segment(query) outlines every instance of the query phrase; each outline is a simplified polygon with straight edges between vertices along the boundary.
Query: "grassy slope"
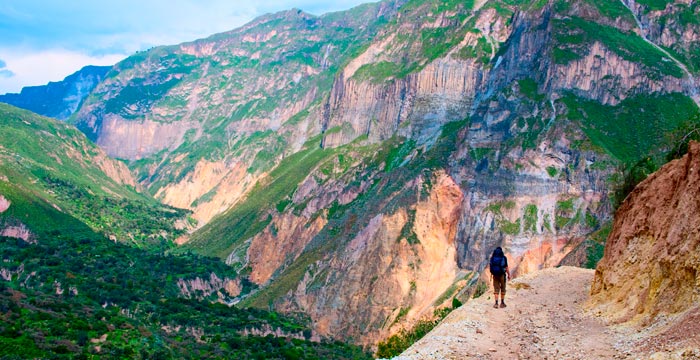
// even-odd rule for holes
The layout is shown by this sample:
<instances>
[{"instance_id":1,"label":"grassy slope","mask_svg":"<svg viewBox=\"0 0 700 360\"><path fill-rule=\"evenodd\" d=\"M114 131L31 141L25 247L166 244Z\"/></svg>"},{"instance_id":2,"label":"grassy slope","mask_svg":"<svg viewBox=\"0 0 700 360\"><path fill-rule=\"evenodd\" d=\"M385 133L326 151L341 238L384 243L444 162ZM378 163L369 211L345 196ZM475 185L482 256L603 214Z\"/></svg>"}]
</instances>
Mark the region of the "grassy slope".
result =
<instances>
[{"instance_id":1,"label":"grassy slope","mask_svg":"<svg viewBox=\"0 0 700 360\"><path fill-rule=\"evenodd\" d=\"M69 125L0 103L0 132L3 136L0 140L0 169L13 187L47 201L89 225L92 229L107 235L111 235L120 241L149 248L170 247L171 241L183 231L175 229L174 222L186 216L186 212L161 205L153 199L137 192L132 188L117 183L106 175L95 163L96 159L104 156L100 149L86 139L84 135Z\"/></svg>"},{"instance_id":2,"label":"grassy slope","mask_svg":"<svg viewBox=\"0 0 700 360\"><path fill-rule=\"evenodd\" d=\"M593 143L604 149L608 154L624 163L631 164L646 156L657 152L667 141L665 135L675 130L694 115L698 109L691 99L681 94L672 94L638 95L626 99L616 106L603 105L594 101L584 100L570 95L562 99L569 110L567 115L569 119L579 122L587 135Z\"/></svg>"}]
</instances>

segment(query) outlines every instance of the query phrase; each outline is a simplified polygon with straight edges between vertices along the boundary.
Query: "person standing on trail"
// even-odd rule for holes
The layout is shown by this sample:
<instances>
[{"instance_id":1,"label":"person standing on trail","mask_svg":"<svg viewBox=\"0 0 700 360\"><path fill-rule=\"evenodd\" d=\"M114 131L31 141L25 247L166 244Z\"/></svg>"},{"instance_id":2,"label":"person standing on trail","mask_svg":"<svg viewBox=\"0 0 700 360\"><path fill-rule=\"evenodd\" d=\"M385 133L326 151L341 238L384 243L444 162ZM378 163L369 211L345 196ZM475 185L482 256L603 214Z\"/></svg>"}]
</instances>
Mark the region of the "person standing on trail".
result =
<instances>
[{"instance_id":1,"label":"person standing on trail","mask_svg":"<svg viewBox=\"0 0 700 360\"><path fill-rule=\"evenodd\" d=\"M494 287L494 292L495 302L494 309L499 307L498 295L500 294L501 301L500 305L501 309L507 307L504 300L506 291L506 282L510 277L507 260L506 256L505 256L501 247L497 247L493 252L490 259L490 270Z\"/></svg>"}]
</instances>

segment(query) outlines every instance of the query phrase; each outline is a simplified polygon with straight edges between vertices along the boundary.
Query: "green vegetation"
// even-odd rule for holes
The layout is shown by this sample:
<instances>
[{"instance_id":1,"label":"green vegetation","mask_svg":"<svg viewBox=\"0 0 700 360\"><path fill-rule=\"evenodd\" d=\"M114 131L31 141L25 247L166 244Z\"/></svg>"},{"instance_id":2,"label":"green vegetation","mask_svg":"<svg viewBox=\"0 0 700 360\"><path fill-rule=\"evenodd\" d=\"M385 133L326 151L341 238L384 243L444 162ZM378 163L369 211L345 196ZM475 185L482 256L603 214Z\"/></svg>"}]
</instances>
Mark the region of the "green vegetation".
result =
<instances>
[{"instance_id":1,"label":"green vegetation","mask_svg":"<svg viewBox=\"0 0 700 360\"><path fill-rule=\"evenodd\" d=\"M53 198L74 216L92 228L121 242L152 249L166 249L174 246L173 240L179 236L185 233L184 229L178 229L174 226L176 221L184 218L188 215L186 211L166 206L156 207L143 201L117 199L112 197L91 195L90 188L82 188L69 181L54 177L48 173L44 173L40 178L49 193L53 194Z\"/></svg>"},{"instance_id":2,"label":"green vegetation","mask_svg":"<svg viewBox=\"0 0 700 360\"><path fill-rule=\"evenodd\" d=\"M516 235L520 233L520 229L521 221L522 220L518 219L514 222L511 222L505 219L498 219L497 222L499 228L504 234L511 235Z\"/></svg>"},{"instance_id":3,"label":"green vegetation","mask_svg":"<svg viewBox=\"0 0 700 360\"><path fill-rule=\"evenodd\" d=\"M608 222L598 230L590 235L582 245L586 247L586 262L583 267L590 269L595 269L598 263L603 256L606 242L609 235L612 229L612 222Z\"/></svg>"},{"instance_id":4,"label":"green vegetation","mask_svg":"<svg viewBox=\"0 0 700 360\"><path fill-rule=\"evenodd\" d=\"M298 185L319 163L335 154L335 150L325 150L320 148L317 143L312 143L306 149L287 157L271 172L269 176L254 187L240 204L212 220L209 224L193 235L190 242L184 247L200 253L225 259L238 244L238 243L259 232L267 226L271 220L265 212L270 204L277 204L295 191Z\"/></svg>"},{"instance_id":5,"label":"green vegetation","mask_svg":"<svg viewBox=\"0 0 700 360\"><path fill-rule=\"evenodd\" d=\"M196 56L184 54L168 53L159 49L150 54L144 61L150 61L158 64L161 69L167 69L158 72L156 77L142 78L134 78L115 96L107 99L104 103L104 109L109 113L118 114L127 119L134 119L144 116L146 112L150 110L153 105L162 100L169 104L177 104L176 98L167 98L167 93L181 82L181 75L191 73L201 62ZM185 106L187 102L181 101L180 105Z\"/></svg>"},{"instance_id":6,"label":"green vegetation","mask_svg":"<svg viewBox=\"0 0 700 360\"><path fill-rule=\"evenodd\" d=\"M474 299L476 299L480 297L488 291L489 287L487 283L483 281L479 281L476 286L474 293L472 297Z\"/></svg>"},{"instance_id":7,"label":"green vegetation","mask_svg":"<svg viewBox=\"0 0 700 360\"><path fill-rule=\"evenodd\" d=\"M495 52L490 42L485 37L481 37L477 39L477 44L474 46L465 46L461 49L455 55L462 59L470 59L475 58L479 60L482 64L488 64L491 59L491 55Z\"/></svg>"},{"instance_id":8,"label":"green vegetation","mask_svg":"<svg viewBox=\"0 0 700 360\"><path fill-rule=\"evenodd\" d=\"M633 164L656 148L665 141L663 135L677 129L697 112L697 107L691 99L681 94L674 93L670 94L638 95L627 98L615 106L603 105L594 101L585 100L569 95L562 99L568 109L568 118L581 124L584 131L594 144L602 148L609 154L626 164Z\"/></svg>"},{"instance_id":9,"label":"green vegetation","mask_svg":"<svg viewBox=\"0 0 700 360\"><path fill-rule=\"evenodd\" d=\"M352 77L358 81L369 81L372 83L379 83L393 79L399 79L404 77L415 70L410 67L405 67L401 65L386 61L380 61L382 62L362 65Z\"/></svg>"},{"instance_id":10,"label":"green vegetation","mask_svg":"<svg viewBox=\"0 0 700 360\"><path fill-rule=\"evenodd\" d=\"M637 3L646 7L648 12L649 11L655 11L664 10L669 4L673 4L673 1L669 0L637 0Z\"/></svg>"},{"instance_id":11,"label":"green vegetation","mask_svg":"<svg viewBox=\"0 0 700 360\"><path fill-rule=\"evenodd\" d=\"M458 44L463 38L466 33L466 30L462 30L455 34L451 28L428 28L422 30L420 34L420 39L422 46L422 54L427 61L430 62L442 56Z\"/></svg>"},{"instance_id":12,"label":"green vegetation","mask_svg":"<svg viewBox=\"0 0 700 360\"><path fill-rule=\"evenodd\" d=\"M523 219L523 231L537 233L538 209L535 204L530 204L525 206L524 210Z\"/></svg>"},{"instance_id":13,"label":"green vegetation","mask_svg":"<svg viewBox=\"0 0 700 360\"><path fill-rule=\"evenodd\" d=\"M403 238L411 245L419 244L420 240L418 239L417 235L413 229L415 224L415 220L416 210L408 210L408 220L402 229L399 239Z\"/></svg>"},{"instance_id":14,"label":"green vegetation","mask_svg":"<svg viewBox=\"0 0 700 360\"><path fill-rule=\"evenodd\" d=\"M32 231L34 244L7 237L0 237L0 256L3 260L3 268L13 274L12 279L0 281L0 308L6 313L0 326L0 348L4 357L24 358L29 354L34 357L63 359L92 357L127 358L195 358L225 357L232 358L280 357L297 352L300 358L369 358L360 349L337 343L314 343L286 338L245 336L242 332L246 329L263 329L269 327L291 334L310 334L307 318L288 318L266 311L231 307L212 301L219 299L215 292L211 294L194 291L188 295L181 292L177 282L209 278L213 274L222 279L236 279L237 275L219 260L187 254L176 256L152 253L109 241L78 220L58 210L33 193L0 181L0 193L11 201L11 205L0 217L0 223L7 224L23 223ZM243 294L250 292L254 286L240 278ZM196 336L189 329L199 329Z\"/></svg>"},{"instance_id":15,"label":"green vegetation","mask_svg":"<svg viewBox=\"0 0 700 360\"><path fill-rule=\"evenodd\" d=\"M666 137L653 148L648 151L648 155L633 163L623 163L618 166L617 176L612 179L613 184L612 201L614 210L618 208L633 189L650 175L656 171L666 162L679 158L687 153L689 141L693 140L700 141L700 111L687 120L683 122L673 131L667 132Z\"/></svg>"},{"instance_id":16,"label":"green vegetation","mask_svg":"<svg viewBox=\"0 0 700 360\"><path fill-rule=\"evenodd\" d=\"M464 276L459 278L442 293L433 303L434 306L439 306L451 297L453 299L452 303L454 309L459 306L454 306L456 298L455 294L462 290L462 284L466 283L472 278L476 275L472 272L470 272ZM460 304L461 307L461 301Z\"/></svg>"},{"instance_id":17,"label":"green vegetation","mask_svg":"<svg viewBox=\"0 0 700 360\"><path fill-rule=\"evenodd\" d=\"M585 0L588 4L593 6L605 17L612 20L619 21L620 18L626 21L631 24L636 24L632 12L620 1L605 1L589 0Z\"/></svg>"},{"instance_id":18,"label":"green vegetation","mask_svg":"<svg viewBox=\"0 0 700 360\"><path fill-rule=\"evenodd\" d=\"M674 62L666 60L665 55L638 35L632 32L625 33L616 28L575 17L563 20L553 20L554 38L557 44L556 49L553 53L555 62L559 64L565 64L575 59L583 57L593 42L599 41L609 49L627 61L644 64L649 69L657 72L657 76L662 75L668 75L679 78L683 77L683 72Z\"/></svg>"},{"instance_id":19,"label":"green vegetation","mask_svg":"<svg viewBox=\"0 0 700 360\"><path fill-rule=\"evenodd\" d=\"M453 0L445 1L431 0L427 1L419 0L411 0L402 5L399 11L401 16L390 21L380 36L387 36L395 30L401 29L393 40L388 52L388 60L363 65L352 77L358 81L369 81L376 84L395 79L401 79L412 73L419 71L432 61L445 55L461 42L469 29L473 28L473 20L465 25L465 21L471 13L473 1L461 1ZM402 25L418 22L428 22L432 19L436 20L442 16L448 19L450 25L439 27L406 27ZM480 49L488 47L488 51L484 61L488 62L491 51L489 45L484 38L479 44L478 48L474 49L482 57ZM464 53L455 55L465 57L469 49L462 49Z\"/></svg>"},{"instance_id":20,"label":"green vegetation","mask_svg":"<svg viewBox=\"0 0 700 360\"><path fill-rule=\"evenodd\" d=\"M133 188L118 184L104 173L99 166L105 155L81 133L68 125L5 105L0 105L0 130L4 135L0 140L0 158L14 159L14 161L0 161L0 170L15 186L46 200L86 224L93 230L118 241L153 250L163 250L173 246L172 241L185 231L175 227L176 221L187 218L188 212L159 204L151 198L135 192ZM27 216L35 216L32 209L28 208ZM114 161L113 166L121 165Z\"/></svg>"},{"instance_id":21,"label":"green vegetation","mask_svg":"<svg viewBox=\"0 0 700 360\"><path fill-rule=\"evenodd\" d=\"M557 201L555 211L555 226L556 230L560 230L564 229L568 225L576 223L576 219L580 213L574 211L574 202L575 198L574 197L563 200Z\"/></svg>"},{"instance_id":22,"label":"green vegetation","mask_svg":"<svg viewBox=\"0 0 700 360\"><path fill-rule=\"evenodd\" d=\"M574 209L574 199L576 198L568 198L570 199L559 201L557 201L556 207L556 211L559 212L572 213Z\"/></svg>"},{"instance_id":23,"label":"green vegetation","mask_svg":"<svg viewBox=\"0 0 700 360\"><path fill-rule=\"evenodd\" d=\"M558 170L553 166L548 166L546 169L547 172L549 176L554 178L558 174Z\"/></svg>"},{"instance_id":24,"label":"green vegetation","mask_svg":"<svg viewBox=\"0 0 700 360\"><path fill-rule=\"evenodd\" d=\"M423 337L442 321L452 310L452 308L444 308L440 309L436 309L432 320L420 320L408 331L403 329L397 334L390 337L385 341L379 343L376 356L380 358L391 358L399 355L411 345Z\"/></svg>"},{"instance_id":25,"label":"green vegetation","mask_svg":"<svg viewBox=\"0 0 700 360\"><path fill-rule=\"evenodd\" d=\"M526 78L518 81L519 88L521 93L528 98L532 100L537 102L541 102L545 100L545 95L538 92L538 85L536 81L530 78Z\"/></svg>"}]
</instances>

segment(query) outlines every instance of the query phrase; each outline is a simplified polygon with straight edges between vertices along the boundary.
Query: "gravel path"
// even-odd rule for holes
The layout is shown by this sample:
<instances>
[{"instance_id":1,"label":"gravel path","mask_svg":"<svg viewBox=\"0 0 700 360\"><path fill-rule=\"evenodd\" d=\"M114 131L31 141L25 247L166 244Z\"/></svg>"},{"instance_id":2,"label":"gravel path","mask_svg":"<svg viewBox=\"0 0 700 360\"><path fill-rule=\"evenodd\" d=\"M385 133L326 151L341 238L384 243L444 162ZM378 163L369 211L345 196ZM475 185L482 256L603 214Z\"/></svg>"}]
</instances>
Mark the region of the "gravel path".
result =
<instances>
[{"instance_id":1,"label":"gravel path","mask_svg":"<svg viewBox=\"0 0 700 360\"><path fill-rule=\"evenodd\" d=\"M507 308L493 309L493 294L490 290L480 298L468 302L453 312L435 329L423 339L412 346L396 359L404 360L413 359L610 359L631 357L628 342L622 341L626 336L618 329L604 325L602 321L586 311L584 307L588 298L594 271L570 267L545 270L518 278L508 283L506 300Z\"/></svg>"}]
</instances>

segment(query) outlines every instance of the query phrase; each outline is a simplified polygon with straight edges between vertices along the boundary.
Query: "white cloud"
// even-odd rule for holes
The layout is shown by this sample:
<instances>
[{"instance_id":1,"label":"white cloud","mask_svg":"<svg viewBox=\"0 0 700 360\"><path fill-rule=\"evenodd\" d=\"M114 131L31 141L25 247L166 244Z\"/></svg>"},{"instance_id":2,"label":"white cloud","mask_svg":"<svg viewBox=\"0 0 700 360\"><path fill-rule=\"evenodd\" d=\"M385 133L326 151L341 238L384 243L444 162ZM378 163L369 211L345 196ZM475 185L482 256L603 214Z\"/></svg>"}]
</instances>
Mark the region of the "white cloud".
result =
<instances>
[{"instance_id":1,"label":"white cloud","mask_svg":"<svg viewBox=\"0 0 700 360\"><path fill-rule=\"evenodd\" d=\"M126 54L111 54L103 56L91 56L81 53L59 49L45 50L37 52L31 52L14 49L0 49L0 56L7 65L2 69L12 76L0 76L0 94L11 92L18 92L25 86L44 85L50 81L59 81L87 65L112 65L125 58Z\"/></svg>"}]
</instances>

